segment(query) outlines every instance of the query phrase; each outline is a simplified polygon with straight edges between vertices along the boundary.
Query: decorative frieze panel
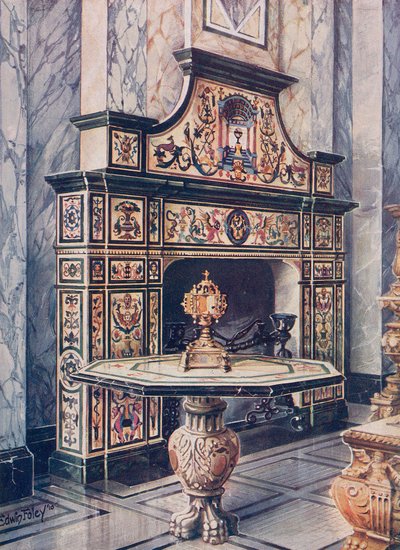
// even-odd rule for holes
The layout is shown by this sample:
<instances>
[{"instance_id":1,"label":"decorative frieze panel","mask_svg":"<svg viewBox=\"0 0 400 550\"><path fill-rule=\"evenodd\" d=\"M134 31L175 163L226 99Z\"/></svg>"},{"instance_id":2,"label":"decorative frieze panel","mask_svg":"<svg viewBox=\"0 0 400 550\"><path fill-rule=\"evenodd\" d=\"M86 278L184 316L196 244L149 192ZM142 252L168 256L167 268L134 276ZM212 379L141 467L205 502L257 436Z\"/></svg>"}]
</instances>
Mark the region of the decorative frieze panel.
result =
<instances>
[{"instance_id":1,"label":"decorative frieze panel","mask_svg":"<svg viewBox=\"0 0 400 550\"><path fill-rule=\"evenodd\" d=\"M89 387L89 452L100 451L105 449L105 390L103 388L95 387Z\"/></svg>"},{"instance_id":2,"label":"decorative frieze panel","mask_svg":"<svg viewBox=\"0 0 400 550\"><path fill-rule=\"evenodd\" d=\"M343 246L343 218L340 216L336 216L335 219L335 246L336 250L342 250Z\"/></svg>"},{"instance_id":3,"label":"decorative frieze panel","mask_svg":"<svg viewBox=\"0 0 400 550\"><path fill-rule=\"evenodd\" d=\"M84 216L83 195L61 195L59 198L60 203L59 208L60 221L59 225L60 229L59 238L60 243L83 242L84 238Z\"/></svg>"},{"instance_id":4,"label":"decorative frieze panel","mask_svg":"<svg viewBox=\"0 0 400 550\"><path fill-rule=\"evenodd\" d=\"M98 243L105 243L105 195L102 194L98 195L90 194L90 241Z\"/></svg>"},{"instance_id":5,"label":"decorative frieze panel","mask_svg":"<svg viewBox=\"0 0 400 550\"><path fill-rule=\"evenodd\" d=\"M333 362L334 338L334 287L330 286L319 286L314 288L314 358Z\"/></svg>"},{"instance_id":6,"label":"decorative frieze panel","mask_svg":"<svg viewBox=\"0 0 400 550\"><path fill-rule=\"evenodd\" d=\"M344 367L344 301L343 296L344 292L344 288L341 284L336 287L336 368L342 372Z\"/></svg>"},{"instance_id":7,"label":"decorative frieze panel","mask_svg":"<svg viewBox=\"0 0 400 550\"><path fill-rule=\"evenodd\" d=\"M148 279L149 283L156 283L161 281L161 276L162 272L161 265L161 259L149 259L148 264Z\"/></svg>"},{"instance_id":8,"label":"decorative frieze panel","mask_svg":"<svg viewBox=\"0 0 400 550\"><path fill-rule=\"evenodd\" d=\"M303 285L302 288L302 342L302 356L305 358L311 358L312 348L312 308L311 287Z\"/></svg>"},{"instance_id":9,"label":"decorative frieze panel","mask_svg":"<svg viewBox=\"0 0 400 550\"><path fill-rule=\"evenodd\" d=\"M108 278L109 284L113 284L130 283L134 282L136 283L145 281L145 258L139 258L120 257L116 259L109 259L109 273Z\"/></svg>"},{"instance_id":10,"label":"decorative frieze panel","mask_svg":"<svg viewBox=\"0 0 400 550\"><path fill-rule=\"evenodd\" d=\"M159 354L161 346L160 345L160 293L157 289L153 291L149 291L148 296L148 322L149 326L148 331L148 354L151 355Z\"/></svg>"},{"instance_id":11,"label":"decorative frieze panel","mask_svg":"<svg viewBox=\"0 0 400 550\"><path fill-rule=\"evenodd\" d=\"M145 243L145 203L144 199L125 197L127 196L110 196L110 215L109 243L128 244L138 245Z\"/></svg>"},{"instance_id":12,"label":"decorative frieze panel","mask_svg":"<svg viewBox=\"0 0 400 550\"><path fill-rule=\"evenodd\" d=\"M108 439L108 448L113 448L130 445L143 442L145 438L143 420L143 415L144 399L137 396L132 396L123 392L115 391L109 391L109 410L108 414L110 421Z\"/></svg>"},{"instance_id":13,"label":"decorative frieze panel","mask_svg":"<svg viewBox=\"0 0 400 550\"><path fill-rule=\"evenodd\" d=\"M204 245L285 248L299 248L299 214L256 210L233 209L224 207L203 205L187 205L169 202L165 204L164 217L164 241L165 245L173 244L177 245Z\"/></svg>"},{"instance_id":14,"label":"decorative frieze panel","mask_svg":"<svg viewBox=\"0 0 400 550\"><path fill-rule=\"evenodd\" d=\"M59 283L78 284L82 284L84 281L84 258L74 258L70 257L67 259L60 257L59 260Z\"/></svg>"},{"instance_id":15,"label":"decorative frieze panel","mask_svg":"<svg viewBox=\"0 0 400 550\"><path fill-rule=\"evenodd\" d=\"M67 349L74 349L81 353L82 353L82 292L60 291L60 314L61 318L59 344L60 354Z\"/></svg>"},{"instance_id":16,"label":"decorative frieze panel","mask_svg":"<svg viewBox=\"0 0 400 550\"><path fill-rule=\"evenodd\" d=\"M135 132L118 129L110 128L110 165L114 167L121 168L139 170L140 168L140 149L141 137L139 132Z\"/></svg>"},{"instance_id":17,"label":"decorative frieze panel","mask_svg":"<svg viewBox=\"0 0 400 550\"><path fill-rule=\"evenodd\" d=\"M110 353L110 358L123 358L143 355L143 339L144 295L143 291L134 292L110 291L109 296Z\"/></svg>"},{"instance_id":18,"label":"decorative frieze panel","mask_svg":"<svg viewBox=\"0 0 400 550\"><path fill-rule=\"evenodd\" d=\"M305 249L310 249L311 245L311 214L303 214L302 217L302 224L303 228L302 233L302 248Z\"/></svg>"},{"instance_id":19,"label":"decorative frieze panel","mask_svg":"<svg viewBox=\"0 0 400 550\"><path fill-rule=\"evenodd\" d=\"M332 279L333 277L333 262L331 261L329 262L314 262L314 278L317 279Z\"/></svg>"},{"instance_id":20,"label":"decorative frieze panel","mask_svg":"<svg viewBox=\"0 0 400 550\"><path fill-rule=\"evenodd\" d=\"M307 260L302 262L302 275L303 279L307 280L311 279L311 261Z\"/></svg>"},{"instance_id":21,"label":"decorative frieze panel","mask_svg":"<svg viewBox=\"0 0 400 550\"><path fill-rule=\"evenodd\" d=\"M333 171L332 166L315 163L314 166L314 185L315 193L326 195L333 195Z\"/></svg>"},{"instance_id":22,"label":"decorative frieze panel","mask_svg":"<svg viewBox=\"0 0 400 550\"><path fill-rule=\"evenodd\" d=\"M149 200L149 217L148 215L149 222L149 244L160 244L161 236L161 200Z\"/></svg>"},{"instance_id":23,"label":"decorative frieze panel","mask_svg":"<svg viewBox=\"0 0 400 550\"><path fill-rule=\"evenodd\" d=\"M190 101L185 114L176 125L161 133L147 136L147 170L154 173L175 175L216 181L238 185L306 193L310 191L310 160L296 152L284 133L275 98L255 93L250 93L238 88L201 79L197 79Z\"/></svg>"},{"instance_id":24,"label":"decorative frieze panel","mask_svg":"<svg viewBox=\"0 0 400 550\"><path fill-rule=\"evenodd\" d=\"M335 279L343 279L343 262L341 261L336 261L335 264Z\"/></svg>"},{"instance_id":25,"label":"decorative frieze panel","mask_svg":"<svg viewBox=\"0 0 400 550\"><path fill-rule=\"evenodd\" d=\"M59 409L59 447L67 450L71 452L81 453L82 449L82 392L81 387L74 391L70 391L66 392L60 384L59 393L60 406Z\"/></svg>"},{"instance_id":26,"label":"decorative frieze panel","mask_svg":"<svg viewBox=\"0 0 400 550\"><path fill-rule=\"evenodd\" d=\"M90 257L89 262L89 276L90 284L105 284L105 261L106 261L104 257Z\"/></svg>"},{"instance_id":27,"label":"decorative frieze panel","mask_svg":"<svg viewBox=\"0 0 400 550\"><path fill-rule=\"evenodd\" d=\"M89 328L90 343L89 356L91 361L105 358L105 298L104 291L100 291L98 292L90 292Z\"/></svg>"},{"instance_id":28,"label":"decorative frieze panel","mask_svg":"<svg viewBox=\"0 0 400 550\"><path fill-rule=\"evenodd\" d=\"M313 390L313 402L315 403L334 400L335 394L335 387L333 386L324 386L326 387L317 388Z\"/></svg>"},{"instance_id":29,"label":"decorative frieze panel","mask_svg":"<svg viewBox=\"0 0 400 550\"><path fill-rule=\"evenodd\" d=\"M333 224L333 216L326 215L314 215L314 245L315 249L328 250L332 250L333 248L334 233Z\"/></svg>"}]
</instances>

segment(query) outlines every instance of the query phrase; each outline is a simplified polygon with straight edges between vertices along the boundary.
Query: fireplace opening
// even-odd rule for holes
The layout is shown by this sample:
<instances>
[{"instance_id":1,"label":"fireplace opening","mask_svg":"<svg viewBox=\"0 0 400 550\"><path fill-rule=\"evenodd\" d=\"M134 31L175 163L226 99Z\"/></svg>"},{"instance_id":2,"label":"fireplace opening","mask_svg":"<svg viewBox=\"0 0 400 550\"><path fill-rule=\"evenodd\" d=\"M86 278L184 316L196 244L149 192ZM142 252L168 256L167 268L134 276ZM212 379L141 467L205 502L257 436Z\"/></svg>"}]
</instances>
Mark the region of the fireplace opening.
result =
<instances>
[{"instance_id":1,"label":"fireplace opening","mask_svg":"<svg viewBox=\"0 0 400 550\"><path fill-rule=\"evenodd\" d=\"M175 261L168 266L164 274L163 295L163 331L164 353L177 353L176 349L168 349L171 333L171 324L184 326L186 338L193 336L193 321L183 310L181 303L185 292L189 292L195 283L200 281L205 270L209 271L209 277L218 285L221 292L227 294L228 306L226 313L215 326L216 331L226 338L230 338L250 325L258 319L266 323L265 331L273 331L273 326L269 316L273 313L279 312L296 314L298 318L291 332L292 336L286 346L294 355L298 357L299 341L299 294L298 273L294 265L281 260L243 259L189 258ZM253 408L254 399L228 399L229 406L226 415L227 422L237 424L246 424L246 414ZM274 345L270 343L265 346L261 344L237 351L237 353L261 353L274 356ZM255 330L255 326L238 341L248 342Z\"/></svg>"},{"instance_id":2,"label":"fireplace opening","mask_svg":"<svg viewBox=\"0 0 400 550\"><path fill-rule=\"evenodd\" d=\"M216 332L228 340L244 329L251 327L237 342L248 342L258 327L252 324L258 319L265 323L265 330L269 332L274 328L269 314L280 312L299 315L299 290L297 270L292 265L279 260L193 258L175 261L168 266L164 275L163 296L163 352L166 353L177 350L170 350L171 325L184 326L186 339L194 336L194 325L192 319L183 312L182 302L184 293L190 291L193 285L201 280L204 272L208 270L211 278L227 296L228 306L226 313L214 326ZM274 344L268 343L251 346L247 348L235 350L236 353L261 353L274 356ZM299 327L297 321L291 332L292 337L287 346L294 355L298 355L298 341Z\"/></svg>"}]
</instances>

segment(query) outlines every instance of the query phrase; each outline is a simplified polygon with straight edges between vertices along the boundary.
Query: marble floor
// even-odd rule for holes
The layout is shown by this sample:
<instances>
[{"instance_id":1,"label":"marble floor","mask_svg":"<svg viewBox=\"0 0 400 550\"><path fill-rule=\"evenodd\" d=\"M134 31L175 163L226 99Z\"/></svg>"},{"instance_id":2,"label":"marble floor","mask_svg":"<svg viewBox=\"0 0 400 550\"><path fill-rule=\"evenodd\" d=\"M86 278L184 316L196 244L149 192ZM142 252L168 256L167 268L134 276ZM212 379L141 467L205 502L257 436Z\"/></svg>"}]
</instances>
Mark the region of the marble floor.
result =
<instances>
[{"instance_id":1,"label":"marble floor","mask_svg":"<svg viewBox=\"0 0 400 550\"><path fill-rule=\"evenodd\" d=\"M299 440L243 456L228 484L224 498L225 508L235 512L240 518L239 535L231 537L229 542L218 547L224 549L331 550L340 548L341 542L352 530L337 512L329 495L329 488L333 479L349 462L350 452L340 439L340 430ZM167 533L171 513L184 507L185 501L175 475L133 486L113 482L83 486L69 482L51 483L47 477L36 479L35 497L14 502L0 509L0 545L6 549L71 550L92 550L125 549L148 550L170 548L198 550L212 547L199 540L178 541ZM352 420L364 421L367 410L359 407L351 410Z\"/></svg>"}]
</instances>

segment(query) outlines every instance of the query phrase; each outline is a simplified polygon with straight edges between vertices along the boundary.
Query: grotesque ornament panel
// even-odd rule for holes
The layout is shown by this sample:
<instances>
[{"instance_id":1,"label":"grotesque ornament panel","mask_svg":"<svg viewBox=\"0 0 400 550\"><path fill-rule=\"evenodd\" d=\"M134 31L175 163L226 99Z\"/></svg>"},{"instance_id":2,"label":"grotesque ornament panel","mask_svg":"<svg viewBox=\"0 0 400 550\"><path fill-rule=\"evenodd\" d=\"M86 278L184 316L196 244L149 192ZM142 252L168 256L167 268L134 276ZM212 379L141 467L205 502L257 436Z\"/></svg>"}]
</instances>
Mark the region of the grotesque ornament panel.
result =
<instances>
[{"instance_id":1,"label":"grotesque ornament panel","mask_svg":"<svg viewBox=\"0 0 400 550\"><path fill-rule=\"evenodd\" d=\"M216 180L220 182L291 191L309 192L310 162L295 152L285 136L279 118L275 98L247 92L231 86L221 85L201 79L197 79L190 103L183 118L173 127L161 134L148 136L147 159L148 171L167 174L184 175L196 178Z\"/></svg>"}]
</instances>

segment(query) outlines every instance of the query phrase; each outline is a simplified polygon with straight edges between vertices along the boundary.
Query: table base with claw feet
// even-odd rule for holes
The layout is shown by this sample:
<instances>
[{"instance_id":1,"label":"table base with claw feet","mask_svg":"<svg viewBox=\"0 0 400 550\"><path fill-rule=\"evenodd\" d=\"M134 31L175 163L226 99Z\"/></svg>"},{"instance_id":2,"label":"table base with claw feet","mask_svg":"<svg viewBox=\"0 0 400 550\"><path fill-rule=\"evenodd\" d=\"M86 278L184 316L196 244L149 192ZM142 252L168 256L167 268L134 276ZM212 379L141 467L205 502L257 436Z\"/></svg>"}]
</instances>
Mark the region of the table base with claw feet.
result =
<instances>
[{"instance_id":1,"label":"table base with claw feet","mask_svg":"<svg viewBox=\"0 0 400 550\"><path fill-rule=\"evenodd\" d=\"M220 544L228 540L229 535L237 534L238 519L235 515L225 511L220 501L224 490L223 485L229 477L238 461L240 454L239 440L235 432L224 425L223 413L227 406L225 401L217 397L187 397L183 405L186 413L186 424L174 432L169 441L169 453L171 464L183 487L183 492L189 496L189 504L185 510L173 514L170 525L170 532L179 538L188 539L201 535L205 542Z\"/></svg>"}]
</instances>

